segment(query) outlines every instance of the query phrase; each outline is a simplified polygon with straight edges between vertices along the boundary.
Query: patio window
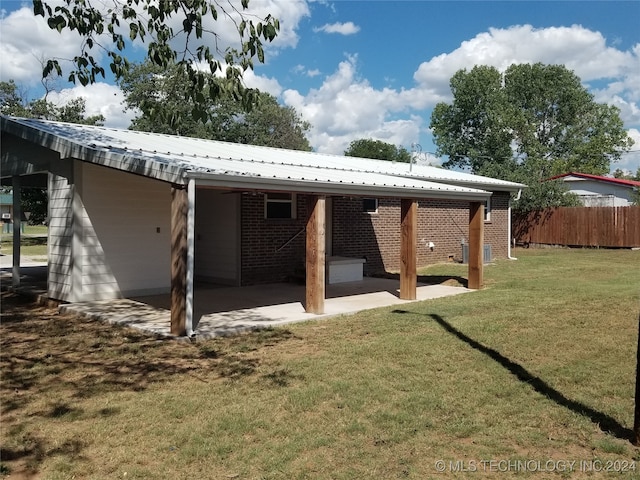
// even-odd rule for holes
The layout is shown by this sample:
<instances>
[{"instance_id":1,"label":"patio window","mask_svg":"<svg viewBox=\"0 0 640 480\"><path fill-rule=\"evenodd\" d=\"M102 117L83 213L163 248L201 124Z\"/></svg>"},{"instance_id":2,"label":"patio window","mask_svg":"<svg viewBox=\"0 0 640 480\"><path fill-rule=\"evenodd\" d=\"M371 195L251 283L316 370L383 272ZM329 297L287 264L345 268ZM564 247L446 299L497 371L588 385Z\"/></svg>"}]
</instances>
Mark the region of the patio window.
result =
<instances>
[{"instance_id":1,"label":"patio window","mask_svg":"<svg viewBox=\"0 0 640 480\"><path fill-rule=\"evenodd\" d=\"M269 193L265 195L265 219L296 219L296 198L295 194L287 193Z\"/></svg>"},{"instance_id":2,"label":"patio window","mask_svg":"<svg viewBox=\"0 0 640 480\"><path fill-rule=\"evenodd\" d=\"M491 220L491 197L484 202L484 221L486 222L490 222Z\"/></svg>"},{"instance_id":3,"label":"patio window","mask_svg":"<svg viewBox=\"0 0 640 480\"><path fill-rule=\"evenodd\" d=\"M378 213L378 199L376 198L363 198L363 212L373 214Z\"/></svg>"}]
</instances>

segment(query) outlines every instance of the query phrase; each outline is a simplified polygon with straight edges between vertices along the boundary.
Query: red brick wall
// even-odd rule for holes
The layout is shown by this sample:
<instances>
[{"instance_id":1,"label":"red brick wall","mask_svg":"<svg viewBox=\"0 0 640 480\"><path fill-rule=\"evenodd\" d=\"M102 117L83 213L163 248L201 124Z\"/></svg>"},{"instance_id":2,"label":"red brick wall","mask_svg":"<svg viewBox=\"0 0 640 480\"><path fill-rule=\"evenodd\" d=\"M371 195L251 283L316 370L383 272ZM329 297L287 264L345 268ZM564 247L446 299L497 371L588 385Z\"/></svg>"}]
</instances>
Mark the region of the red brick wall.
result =
<instances>
[{"instance_id":1,"label":"red brick wall","mask_svg":"<svg viewBox=\"0 0 640 480\"><path fill-rule=\"evenodd\" d=\"M297 195L297 220L264 220L264 199L262 194L242 196L242 285L288 280L303 273L305 249L305 232L301 234L279 252L275 251L303 228L308 214L305 195ZM365 275L400 269L400 199L380 199L378 213L372 214L362 212L362 198L333 197L333 255L366 258L364 269ZM448 261L450 254L457 260L462 260L461 238L468 242L469 209L467 201L439 200L419 200L418 219L418 267ZM485 222L485 244L491 244L493 258L506 258L508 246L507 232L509 194L497 192L492 195L490 220ZM432 252L427 246L428 242L433 242L435 246Z\"/></svg>"},{"instance_id":2,"label":"red brick wall","mask_svg":"<svg viewBox=\"0 0 640 480\"><path fill-rule=\"evenodd\" d=\"M304 272L305 250L305 232L301 233L286 246L282 246L298 233L305 226L307 217L306 195L296 195L297 219L264 219L264 194L242 195L241 204L241 284L246 285L275 282L290 280L297 273Z\"/></svg>"},{"instance_id":3,"label":"red brick wall","mask_svg":"<svg viewBox=\"0 0 640 480\"><path fill-rule=\"evenodd\" d=\"M364 271L369 274L400 269L400 199L380 199L378 213L370 214L362 211L362 200L358 198L333 198L333 255L364 257L368 260ZM441 262L448 261L450 254L456 260L462 260L461 240L468 244L469 202L448 200L420 200L418 212L418 267ZM508 251L507 227L509 194L497 192L492 195L490 220L485 223L485 244L491 244L493 258L506 258ZM435 246L432 252L428 247L428 242L433 242Z\"/></svg>"}]
</instances>

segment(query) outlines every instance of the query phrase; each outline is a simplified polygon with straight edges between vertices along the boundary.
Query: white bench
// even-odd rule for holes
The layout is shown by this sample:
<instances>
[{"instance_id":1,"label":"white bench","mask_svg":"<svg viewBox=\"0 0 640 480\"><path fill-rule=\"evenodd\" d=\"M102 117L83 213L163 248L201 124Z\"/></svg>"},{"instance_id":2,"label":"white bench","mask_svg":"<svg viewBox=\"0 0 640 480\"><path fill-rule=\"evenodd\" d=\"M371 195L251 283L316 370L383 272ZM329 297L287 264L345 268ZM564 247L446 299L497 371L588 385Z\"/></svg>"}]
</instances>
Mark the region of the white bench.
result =
<instances>
[{"instance_id":1,"label":"white bench","mask_svg":"<svg viewBox=\"0 0 640 480\"><path fill-rule=\"evenodd\" d=\"M360 258L356 258L336 256L328 256L326 260L327 275L328 283L331 284L358 281L362 281L363 277L363 265L367 260Z\"/></svg>"}]
</instances>

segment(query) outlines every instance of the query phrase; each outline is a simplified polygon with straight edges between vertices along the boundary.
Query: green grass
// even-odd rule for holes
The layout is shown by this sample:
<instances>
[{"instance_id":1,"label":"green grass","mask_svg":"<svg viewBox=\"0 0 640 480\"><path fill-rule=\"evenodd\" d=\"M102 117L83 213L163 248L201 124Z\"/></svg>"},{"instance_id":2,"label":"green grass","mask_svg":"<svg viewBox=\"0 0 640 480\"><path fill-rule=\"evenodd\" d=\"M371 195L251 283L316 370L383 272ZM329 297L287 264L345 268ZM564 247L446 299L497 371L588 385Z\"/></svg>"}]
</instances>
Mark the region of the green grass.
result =
<instances>
[{"instance_id":1,"label":"green grass","mask_svg":"<svg viewBox=\"0 0 640 480\"><path fill-rule=\"evenodd\" d=\"M156 341L125 329L65 317L47 309L23 308L14 297L4 295L1 340L2 449L13 454L6 467L38 471L42 478L244 478L286 479L437 478L436 462L525 461L618 461L627 468L640 458L640 451L629 442L634 406L635 363L640 309L640 251L612 250L529 249L516 251L519 261L501 261L485 268L486 288L476 293L382 309L195 344ZM522 478L610 478L610 473L575 471L568 473L519 472ZM466 267L448 263L425 269L422 274L447 277L466 276ZM505 473L479 469L474 477L493 478ZM635 478L629 470L615 478ZM445 476L460 478L462 474L448 471Z\"/></svg>"},{"instance_id":2,"label":"green grass","mask_svg":"<svg viewBox=\"0 0 640 480\"><path fill-rule=\"evenodd\" d=\"M27 225L21 237L21 255L33 257L40 257L46 261L47 255L47 237L48 227L43 225ZM13 234L6 234L2 233L0 237L0 253L10 256L13 252Z\"/></svg>"}]
</instances>

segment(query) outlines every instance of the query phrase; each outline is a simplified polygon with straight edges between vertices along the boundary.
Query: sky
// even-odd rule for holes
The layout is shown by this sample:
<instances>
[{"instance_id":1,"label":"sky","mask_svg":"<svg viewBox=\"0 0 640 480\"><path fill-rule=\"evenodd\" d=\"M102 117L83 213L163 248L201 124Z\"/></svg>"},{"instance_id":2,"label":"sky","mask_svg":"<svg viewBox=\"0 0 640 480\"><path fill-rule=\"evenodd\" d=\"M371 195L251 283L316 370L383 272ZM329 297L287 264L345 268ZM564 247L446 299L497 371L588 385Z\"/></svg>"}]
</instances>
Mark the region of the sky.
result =
<instances>
[{"instance_id":1,"label":"sky","mask_svg":"<svg viewBox=\"0 0 640 480\"><path fill-rule=\"evenodd\" d=\"M503 71L513 63L563 64L575 73L597 102L616 105L630 137L637 143L613 167L635 173L640 166L640 0L612 1L410 1L250 0L250 11L261 17L271 14L280 20L281 30L275 41L265 46L265 64L256 63L254 71L245 74L246 85L272 93L284 105L293 107L312 126L307 136L315 151L342 154L353 140L370 138L401 146L437 164L431 155L436 149L429 126L432 109L439 102L452 102L449 80L458 69L471 69L476 65L491 65ZM15 80L33 99L44 94L40 83L43 58L70 58L78 53L79 38L68 32L59 33L49 29L42 17L33 16L31 2L0 0L0 81ZM108 126L127 128L134 113L123 111L122 94L110 78L88 87L74 86L59 79L54 85L57 91L47 97L51 101L63 103L77 96L85 97L88 115L102 113ZM232 37L232 23L216 25L222 41ZM133 59L141 58L142 48L131 44L126 54Z\"/></svg>"}]
</instances>

